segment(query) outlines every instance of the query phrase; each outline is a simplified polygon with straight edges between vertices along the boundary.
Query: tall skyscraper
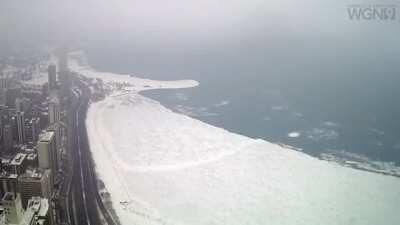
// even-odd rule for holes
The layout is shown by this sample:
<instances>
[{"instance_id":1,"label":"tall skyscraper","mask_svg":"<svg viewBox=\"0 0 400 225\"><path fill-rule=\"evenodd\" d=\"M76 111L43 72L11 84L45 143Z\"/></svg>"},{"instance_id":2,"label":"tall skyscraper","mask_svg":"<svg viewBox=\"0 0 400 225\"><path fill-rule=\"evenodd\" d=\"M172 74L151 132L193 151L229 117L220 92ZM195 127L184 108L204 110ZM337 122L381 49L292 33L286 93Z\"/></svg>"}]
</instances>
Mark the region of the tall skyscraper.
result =
<instances>
[{"instance_id":1,"label":"tall skyscraper","mask_svg":"<svg viewBox=\"0 0 400 225\"><path fill-rule=\"evenodd\" d=\"M38 117L34 117L29 121L25 123L25 132L26 140L27 142L31 142L35 145L38 140L38 137L41 129L40 128L40 118Z\"/></svg>"},{"instance_id":2,"label":"tall skyscraper","mask_svg":"<svg viewBox=\"0 0 400 225\"><path fill-rule=\"evenodd\" d=\"M60 103L58 98L57 97L53 97L50 101L49 104L48 108L49 108L49 126L48 130L56 132L55 133L55 139L57 149L59 149L61 145L61 133L59 124L60 120Z\"/></svg>"},{"instance_id":3,"label":"tall skyscraper","mask_svg":"<svg viewBox=\"0 0 400 225\"><path fill-rule=\"evenodd\" d=\"M8 106L4 105L0 105L0 115L2 119L2 123L3 125L8 123L10 122L9 117L9 111Z\"/></svg>"},{"instance_id":4,"label":"tall skyscraper","mask_svg":"<svg viewBox=\"0 0 400 225\"><path fill-rule=\"evenodd\" d=\"M68 61L67 52L68 52L67 48L64 48L60 50L58 65L59 67L59 71L58 76L59 74L60 87L61 93L67 94L68 92L68 90L71 85L71 79L70 72L68 69Z\"/></svg>"},{"instance_id":5,"label":"tall skyscraper","mask_svg":"<svg viewBox=\"0 0 400 225\"><path fill-rule=\"evenodd\" d=\"M16 86L8 88L6 94L6 102L7 106L11 108L15 107L15 103L16 99L22 95L21 91L21 87L17 85Z\"/></svg>"},{"instance_id":6,"label":"tall skyscraper","mask_svg":"<svg viewBox=\"0 0 400 225\"><path fill-rule=\"evenodd\" d=\"M6 96L7 89L5 88L0 88L0 105L5 105L7 102L7 94Z\"/></svg>"},{"instance_id":7,"label":"tall skyscraper","mask_svg":"<svg viewBox=\"0 0 400 225\"><path fill-rule=\"evenodd\" d=\"M35 144L38 141L38 137L40 133L41 129L40 118L38 117L32 118L32 124L31 128L32 136L32 140Z\"/></svg>"},{"instance_id":8,"label":"tall skyscraper","mask_svg":"<svg viewBox=\"0 0 400 225\"><path fill-rule=\"evenodd\" d=\"M17 191L18 175L14 173L11 173L11 171L7 171L7 169L3 169L0 174L0 196L5 193L8 192L15 192Z\"/></svg>"},{"instance_id":9,"label":"tall skyscraper","mask_svg":"<svg viewBox=\"0 0 400 225\"><path fill-rule=\"evenodd\" d=\"M13 130L11 126L12 125L6 124L3 128L3 149L5 154L9 154L12 153L13 147Z\"/></svg>"},{"instance_id":10,"label":"tall skyscraper","mask_svg":"<svg viewBox=\"0 0 400 225\"><path fill-rule=\"evenodd\" d=\"M48 81L49 89L50 91L56 89L57 85L57 77L56 66L52 64L48 66Z\"/></svg>"},{"instance_id":11,"label":"tall skyscraper","mask_svg":"<svg viewBox=\"0 0 400 225\"><path fill-rule=\"evenodd\" d=\"M52 171L53 176L58 172L57 152L55 138L55 133L52 131L47 131L40 135L39 140L37 145L37 149L38 157L39 167L43 169L51 169Z\"/></svg>"},{"instance_id":12,"label":"tall skyscraper","mask_svg":"<svg viewBox=\"0 0 400 225\"><path fill-rule=\"evenodd\" d=\"M25 143L25 125L24 112L19 112L19 110L16 114L17 131L18 133L18 143L21 144Z\"/></svg>"},{"instance_id":13,"label":"tall skyscraper","mask_svg":"<svg viewBox=\"0 0 400 225\"><path fill-rule=\"evenodd\" d=\"M22 108L23 108L22 106L23 102L22 98L17 97L15 101L15 109L18 111L23 111Z\"/></svg>"},{"instance_id":14,"label":"tall skyscraper","mask_svg":"<svg viewBox=\"0 0 400 225\"><path fill-rule=\"evenodd\" d=\"M50 100L48 108L49 112L49 124L51 125L60 121L60 103L57 97L54 97Z\"/></svg>"},{"instance_id":15,"label":"tall skyscraper","mask_svg":"<svg viewBox=\"0 0 400 225\"><path fill-rule=\"evenodd\" d=\"M19 176L18 181L18 190L21 195L21 199L23 208L26 208L29 199L35 196L39 196L44 198L51 199L52 192L51 173L50 169L42 169L36 168L34 169L27 169L25 173Z\"/></svg>"}]
</instances>

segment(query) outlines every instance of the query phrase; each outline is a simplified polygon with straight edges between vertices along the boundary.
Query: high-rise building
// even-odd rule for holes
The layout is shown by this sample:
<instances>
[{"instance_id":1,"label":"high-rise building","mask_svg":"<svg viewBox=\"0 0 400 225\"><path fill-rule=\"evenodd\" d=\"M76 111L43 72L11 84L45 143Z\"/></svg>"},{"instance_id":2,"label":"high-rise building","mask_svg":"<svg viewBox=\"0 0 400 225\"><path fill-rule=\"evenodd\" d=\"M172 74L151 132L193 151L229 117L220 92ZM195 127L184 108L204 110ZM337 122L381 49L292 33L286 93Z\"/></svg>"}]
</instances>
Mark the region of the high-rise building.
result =
<instances>
[{"instance_id":1,"label":"high-rise building","mask_svg":"<svg viewBox=\"0 0 400 225\"><path fill-rule=\"evenodd\" d=\"M60 121L60 103L57 97L54 97L50 100L48 108L49 112L49 123L50 125L56 123Z\"/></svg>"},{"instance_id":2,"label":"high-rise building","mask_svg":"<svg viewBox=\"0 0 400 225\"><path fill-rule=\"evenodd\" d=\"M9 111L8 106L4 105L0 105L0 114L2 121L2 125L6 124L10 122L9 113Z\"/></svg>"},{"instance_id":3,"label":"high-rise building","mask_svg":"<svg viewBox=\"0 0 400 225\"><path fill-rule=\"evenodd\" d=\"M51 169L52 171L53 176L58 172L57 152L55 138L55 133L52 131L46 131L40 135L39 140L37 144L37 148L39 167L43 169Z\"/></svg>"},{"instance_id":4,"label":"high-rise building","mask_svg":"<svg viewBox=\"0 0 400 225\"><path fill-rule=\"evenodd\" d=\"M61 93L66 94L68 93L68 90L71 85L71 74L69 70L68 69L68 64L67 49L63 49L60 54L59 57L59 71L58 75L60 83L60 87Z\"/></svg>"},{"instance_id":5,"label":"high-rise building","mask_svg":"<svg viewBox=\"0 0 400 225\"><path fill-rule=\"evenodd\" d=\"M22 98L17 97L15 100L15 109L18 111L23 111L22 108L23 101Z\"/></svg>"},{"instance_id":6,"label":"high-rise building","mask_svg":"<svg viewBox=\"0 0 400 225\"><path fill-rule=\"evenodd\" d=\"M7 89L3 88L0 88L0 103L1 105L5 105L7 101L7 97L6 95ZM1 87L1 83L0 85Z\"/></svg>"},{"instance_id":7,"label":"high-rise building","mask_svg":"<svg viewBox=\"0 0 400 225\"><path fill-rule=\"evenodd\" d=\"M21 144L25 143L25 125L24 112L19 112L19 110L16 114L16 119L18 135L18 143Z\"/></svg>"},{"instance_id":8,"label":"high-rise building","mask_svg":"<svg viewBox=\"0 0 400 225\"><path fill-rule=\"evenodd\" d=\"M59 123L55 123L51 125L45 130L54 132L55 138L54 136L56 145L57 152L60 151L61 147L61 132L60 125Z\"/></svg>"},{"instance_id":9,"label":"high-rise building","mask_svg":"<svg viewBox=\"0 0 400 225\"><path fill-rule=\"evenodd\" d=\"M41 131L41 128L40 117L34 117L36 118L32 118L32 140L35 144L38 140L38 138Z\"/></svg>"},{"instance_id":10,"label":"high-rise building","mask_svg":"<svg viewBox=\"0 0 400 225\"><path fill-rule=\"evenodd\" d=\"M34 144L38 141L38 137L41 130L40 125L40 119L39 117L35 117L25 123L25 132L26 140L27 142L31 142Z\"/></svg>"},{"instance_id":11,"label":"high-rise building","mask_svg":"<svg viewBox=\"0 0 400 225\"><path fill-rule=\"evenodd\" d=\"M13 173L12 173L6 169L2 169L4 170L0 171L0 197L3 194L7 192L15 192L17 191L18 175Z\"/></svg>"},{"instance_id":12,"label":"high-rise building","mask_svg":"<svg viewBox=\"0 0 400 225\"><path fill-rule=\"evenodd\" d=\"M51 199L52 194L51 171L48 169L44 169L36 168L34 169L27 169L25 173L19 176L18 181L18 188L21 198L23 208L27 208L28 200L35 196L45 197L43 198Z\"/></svg>"},{"instance_id":13,"label":"high-rise building","mask_svg":"<svg viewBox=\"0 0 400 225\"><path fill-rule=\"evenodd\" d=\"M30 99L28 98L17 97L15 101L15 107L16 111L28 112L32 111L31 110L32 105Z\"/></svg>"},{"instance_id":14,"label":"high-rise building","mask_svg":"<svg viewBox=\"0 0 400 225\"><path fill-rule=\"evenodd\" d=\"M48 106L49 110L48 115L49 113L49 125L50 125L48 130L56 132L55 133L56 145L57 149L60 149L61 143L61 133L59 124L60 120L60 103L58 98L57 97L53 97L50 101Z\"/></svg>"},{"instance_id":15,"label":"high-rise building","mask_svg":"<svg viewBox=\"0 0 400 225\"><path fill-rule=\"evenodd\" d=\"M50 208L49 199L37 197L32 197L28 202L26 212L25 210L24 217L26 221L32 221L32 224L41 225L54 225L53 218L51 211L52 211ZM25 224L20 224L23 225Z\"/></svg>"},{"instance_id":16,"label":"high-rise building","mask_svg":"<svg viewBox=\"0 0 400 225\"><path fill-rule=\"evenodd\" d=\"M7 89L6 96L6 103L9 108L15 107L15 102L17 98L21 96L21 87L17 85L18 86L11 87Z\"/></svg>"},{"instance_id":17,"label":"high-rise building","mask_svg":"<svg viewBox=\"0 0 400 225\"><path fill-rule=\"evenodd\" d=\"M9 164L9 165L11 168L12 173L19 175L23 173L25 170L27 166L27 161L25 161L27 154L23 153L17 153L11 160Z\"/></svg>"},{"instance_id":18,"label":"high-rise building","mask_svg":"<svg viewBox=\"0 0 400 225\"><path fill-rule=\"evenodd\" d=\"M5 193L2 199L2 204L4 209L5 215L5 224L20 224L21 221L23 217L24 211L22 207L20 196L19 194L11 192L6 192L8 193Z\"/></svg>"},{"instance_id":19,"label":"high-rise building","mask_svg":"<svg viewBox=\"0 0 400 225\"><path fill-rule=\"evenodd\" d=\"M37 153L28 153L26 159L26 163L27 167L36 168L38 167L38 158Z\"/></svg>"},{"instance_id":20,"label":"high-rise building","mask_svg":"<svg viewBox=\"0 0 400 225\"><path fill-rule=\"evenodd\" d=\"M8 154L12 153L13 149L13 130L11 125L7 124L3 126L3 146L4 154Z\"/></svg>"},{"instance_id":21,"label":"high-rise building","mask_svg":"<svg viewBox=\"0 0 400 225\"><path fill-rule=\"evenodd\" d=\"M19 143L19 139L17 138L19 138L18 129L17 119L15 110L11 109L10 108L10 113L12 113L12 116L10 116L10 124L12 129L13 135L13 137L14 143Z\"/></svg>"},{"instance_id":22,"label":"high-rise building","mask_svg":"<svg viewBox=\"0 0 400 225\"><path fill-rule=\"evenodd\" d=\"M48 81L49 89L50 91L56 89L57 85L57 77L56 66L52 64L48 66Z\"/></svg>"}]
</instances>

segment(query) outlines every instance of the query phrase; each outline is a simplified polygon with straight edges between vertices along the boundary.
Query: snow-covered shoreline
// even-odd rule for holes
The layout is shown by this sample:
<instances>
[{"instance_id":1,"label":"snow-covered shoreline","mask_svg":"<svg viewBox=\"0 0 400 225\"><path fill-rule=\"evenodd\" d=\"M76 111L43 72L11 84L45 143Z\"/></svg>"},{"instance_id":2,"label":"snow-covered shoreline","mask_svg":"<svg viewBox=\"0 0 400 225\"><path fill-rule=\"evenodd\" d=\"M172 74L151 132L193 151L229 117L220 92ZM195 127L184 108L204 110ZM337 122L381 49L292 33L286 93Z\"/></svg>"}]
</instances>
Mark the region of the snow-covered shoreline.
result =
<instances>
[{"instance_id":1,"label":"snow-covered shoreline","mask_svg":"<svg viewBox=\"0 0 400 225\"><path fill-rule=\"evenodd\" d=\"M198 81L192 80L163 81L139 78L128 74L118 74L107 72L103 72L97 71L92 68L88 64L84 54L82 51L76 51L69 54L69 66L71 70L77 72L82 75L89 78L97 78L101 79L106 83L110 82L115 83L125 83L131 86L130 87L131 91L136 92L155 89L172 89L189 88L194 87L199 85Z\"/></svg>"},{"instance_id":2,"label":"snow-covered shoreline","mask_svg":"<svg viewBox=\"0 0 400 225\"><path fill-rule=\"evenodd\" d=\"M143 90L163 88L186 88L198 85L197 81L158 81L136 78L132 76L98 72L89 67L83 67L75 60L71 60L71 69L87 77L100 78L107 82L128 82L132 87L130 94L109 96L104 100L90 105L86 122L92 154L96 165L96 170L111 195L115 211L123 225L138 224L305 224L358 224L362 225L389 224L400 224L400 215L396 212L400 205L400 179L339 166L263 140L256 140L215 127L181 114L174 113L157 102L138 94ZM79 57L76 53L72 58Z\"/></svg>"}]
</instances>

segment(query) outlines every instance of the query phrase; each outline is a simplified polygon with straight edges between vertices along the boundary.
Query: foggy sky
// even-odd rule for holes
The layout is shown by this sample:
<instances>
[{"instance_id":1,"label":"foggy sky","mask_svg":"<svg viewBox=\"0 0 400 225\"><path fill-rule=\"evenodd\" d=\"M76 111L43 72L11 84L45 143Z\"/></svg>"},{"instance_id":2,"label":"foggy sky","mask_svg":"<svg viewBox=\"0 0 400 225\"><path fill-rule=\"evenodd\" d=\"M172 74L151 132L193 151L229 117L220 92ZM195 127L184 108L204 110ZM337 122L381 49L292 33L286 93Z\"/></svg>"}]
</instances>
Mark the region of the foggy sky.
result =
<instances>
[{"instance_id":1,"label":"foggy sky","mask_svg":"<svg viewBox=\"0 0 400 225\"><path fill-rule=\"evenodd\" d=\"M181 45L187 42L198 42L210 44L215 44L260 39L264 39L266 45L271 41L294 36L308 36L322 39L327 38L340 40L367 34L373 34L388 41L394 40L393 34L398 34L400 23L387 23L375 22L355 24L346 17L346 5L355 1L325 1L305 0L301 1L229 0L202 0L198 1L176 0L163 1L159 0L116 0L112 1L102 0L75 0L69 1L33 0L2 0L0 4L1 19L0 24L2 32L1 41L9 43L18 41L31 42L42 40L50 42L83 42L111 38L126 41L133 40L137 43L145 44L159 44L175 42Z\"/></svg>"}]
</instances>

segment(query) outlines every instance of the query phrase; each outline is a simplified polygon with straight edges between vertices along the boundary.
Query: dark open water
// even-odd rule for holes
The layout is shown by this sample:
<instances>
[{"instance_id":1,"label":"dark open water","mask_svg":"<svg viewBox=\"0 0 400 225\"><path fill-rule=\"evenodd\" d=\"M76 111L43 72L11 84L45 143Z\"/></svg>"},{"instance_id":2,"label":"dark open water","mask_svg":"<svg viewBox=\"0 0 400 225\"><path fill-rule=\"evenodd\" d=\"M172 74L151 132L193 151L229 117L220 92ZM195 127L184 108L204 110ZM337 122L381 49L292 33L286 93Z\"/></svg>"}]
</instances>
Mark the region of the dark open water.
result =
<instances>
[{"instance_id":1,"label":"dark open water","mask_svg":"<svg viewBox=\"0 0 400 225\"><path fill-rule=\"evenodd\" d=\"M241 49L222 49L205 50L199 54L176 54L172 60L164 56L154 55L154 62L141 63L135 51L121 46L111 47L106 53L88 48L88 57L91 65L101 70L134 74L147 74L138 76L157 79L194 79L200 81L200 87L178 90L158 90L145 92L147 96L158 100L168 107L219 127L248 136L283 143L297 147L310 154L317 155L328 150L353 152L365 155L375 160L392 161L400 161L400 107L399 100L400 68L398 64L399 57L383 52L361 55L357 46L351 48L333 49L328 45L324 45L308 43L308 46L296 48L279 47L273 50L274 54L257 49L245 52ZM324 50L313 53L309 50L318 48ZM312 54L302 59L303 53Z\"/></svg>"}]
</instances>

